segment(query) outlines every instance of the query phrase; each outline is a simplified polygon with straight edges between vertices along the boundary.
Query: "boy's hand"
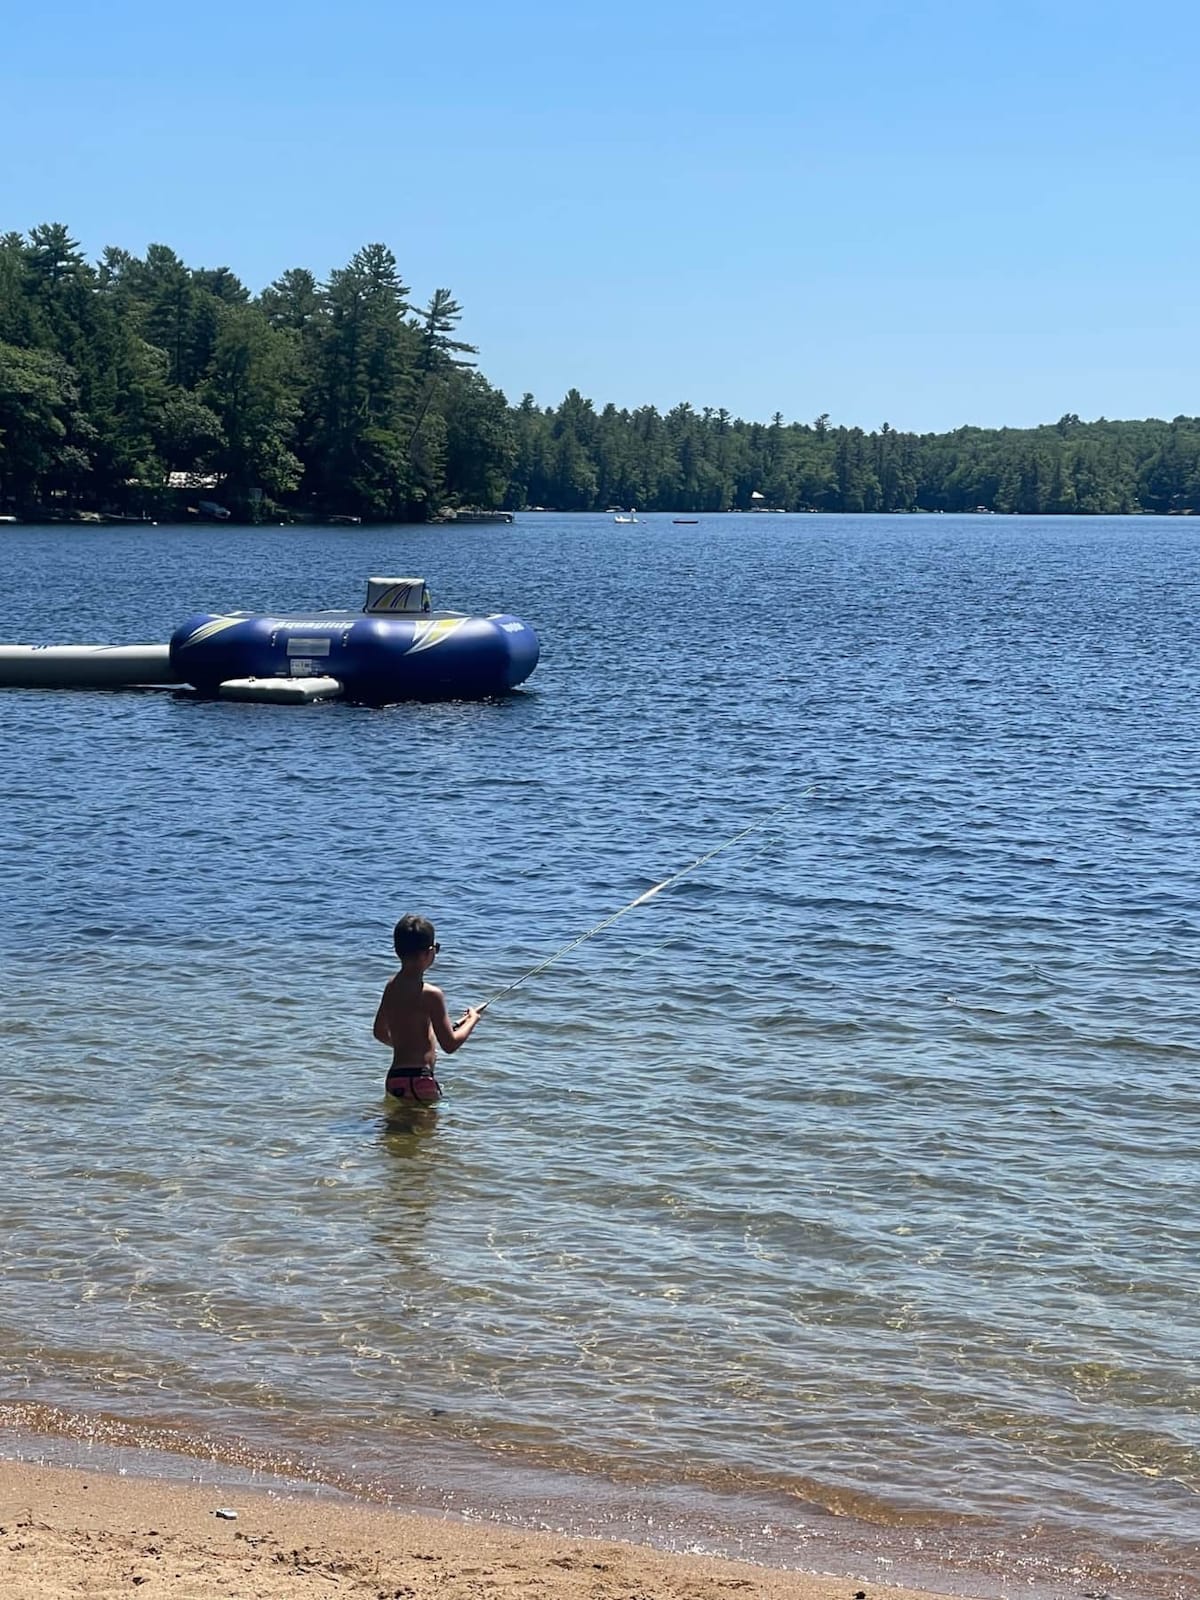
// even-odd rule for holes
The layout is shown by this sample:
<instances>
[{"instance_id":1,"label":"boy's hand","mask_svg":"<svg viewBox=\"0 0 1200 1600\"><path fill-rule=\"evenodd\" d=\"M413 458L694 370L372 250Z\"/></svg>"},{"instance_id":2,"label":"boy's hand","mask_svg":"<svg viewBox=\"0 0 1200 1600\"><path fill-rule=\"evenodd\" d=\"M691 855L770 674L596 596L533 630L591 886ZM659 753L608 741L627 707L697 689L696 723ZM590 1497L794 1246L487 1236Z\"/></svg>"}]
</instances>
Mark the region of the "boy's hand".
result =
<instances>
[{"instance_id":1,"label":"boy's hand","mask_svg":"<svg viewBox=\"0 0 1200 1600\"><path fill-rule=\"evenodd\" d=\"M476 1026L481 1017L481 1011L475 1008L469 1007L457 1026L461 1027L468 1026L472 1029Z\"/></svg>"}]
</instances>

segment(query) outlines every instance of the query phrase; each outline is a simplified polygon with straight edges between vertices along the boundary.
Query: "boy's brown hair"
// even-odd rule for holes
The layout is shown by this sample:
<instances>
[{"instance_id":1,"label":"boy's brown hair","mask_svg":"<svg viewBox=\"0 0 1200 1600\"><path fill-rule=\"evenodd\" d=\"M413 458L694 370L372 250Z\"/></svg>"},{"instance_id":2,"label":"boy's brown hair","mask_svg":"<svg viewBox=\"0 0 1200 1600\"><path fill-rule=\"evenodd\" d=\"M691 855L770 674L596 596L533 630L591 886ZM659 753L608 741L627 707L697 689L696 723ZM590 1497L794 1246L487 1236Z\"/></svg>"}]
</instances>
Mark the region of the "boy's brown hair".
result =
<instances>
[{"instance_id":1,"label":"boy's brown hair","mask_svg":"<svg viewBox=\"0 0 1200 1600\"><path fill-rule=\"evenodd\" d=\"M434 948L436 943L434 925L427 918L416 915L405 915L395 925L393 940L396 955L402 961L407 957Z\"/></svg>"}]
</instances>

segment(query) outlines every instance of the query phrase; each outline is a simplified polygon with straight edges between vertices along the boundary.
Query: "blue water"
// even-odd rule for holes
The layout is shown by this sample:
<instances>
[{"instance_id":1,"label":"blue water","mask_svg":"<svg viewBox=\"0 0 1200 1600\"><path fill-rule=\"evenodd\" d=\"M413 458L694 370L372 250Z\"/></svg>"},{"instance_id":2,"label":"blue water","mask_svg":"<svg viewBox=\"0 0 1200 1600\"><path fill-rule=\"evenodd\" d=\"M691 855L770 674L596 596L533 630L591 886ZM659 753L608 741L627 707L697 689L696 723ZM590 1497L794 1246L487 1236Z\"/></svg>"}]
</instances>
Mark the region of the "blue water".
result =
<instances>
[{"instance_id":1,"label":"blue water","mask_svg":"<svg viewBox=\"0 0 1200 1600\"><path fill-rule=\"evenodd\" d=\"M1186 520L709 516L696 527L526 514L511 526L461 529L6 529L0 638L25 642L159 642L196 610L356 606L370 574L425 575L438 605L522 614L542 634L542 665L506 702L368 708L217 705L169 693L1 692L0 1049L6 1152L0 1198L0 1400L14 1429L95 1432L288 1467L403 1500L437 1483L506 1513L653 1496L713 1545L803 1564L826 1536L935 1556L957 1575L998 1568L1068 1588L1115 1582L1124 1596L1191 1595L1200 1561L1200 1245L1197 734L1200 553ZM502 1000L442 1074L450 1094L434 1119L388 1121L371 1021L401 911L430 915L443 947L435 972L455 1009L493 993L667 876L756 822L762 826Z\"/></svg>"}]
</instances>

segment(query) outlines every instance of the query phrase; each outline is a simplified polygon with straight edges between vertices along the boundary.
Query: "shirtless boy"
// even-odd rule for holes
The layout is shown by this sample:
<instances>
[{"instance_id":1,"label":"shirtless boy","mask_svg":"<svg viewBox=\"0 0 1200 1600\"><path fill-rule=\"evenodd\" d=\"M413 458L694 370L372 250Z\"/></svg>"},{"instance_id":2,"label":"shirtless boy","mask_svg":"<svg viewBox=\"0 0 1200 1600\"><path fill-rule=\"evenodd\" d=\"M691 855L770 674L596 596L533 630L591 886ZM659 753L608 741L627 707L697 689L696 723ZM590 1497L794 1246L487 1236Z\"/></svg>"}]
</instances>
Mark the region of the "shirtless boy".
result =
<instances>
[{"instance_id":1,"label":"shirtless boy","mask_svg":"<svg viewBox=\"0 0 1200 1600\"><path fill-rule=\"evenodd\" d=\"M421 1105L431 1105L441 1098L441 1087L434 1074L438 1044L449 1055L465 1044L480 1020L480 1012L469 1008L458 1024L451 1023L443 990L423 980L439 951L433 924L423 916L405 915L394 927L394 945L401 969L386 985L374 1022L373 1037L392 1048L393 1057L386 1081L387 1093L400 1100Z\"/></svg>"}]
</instances>

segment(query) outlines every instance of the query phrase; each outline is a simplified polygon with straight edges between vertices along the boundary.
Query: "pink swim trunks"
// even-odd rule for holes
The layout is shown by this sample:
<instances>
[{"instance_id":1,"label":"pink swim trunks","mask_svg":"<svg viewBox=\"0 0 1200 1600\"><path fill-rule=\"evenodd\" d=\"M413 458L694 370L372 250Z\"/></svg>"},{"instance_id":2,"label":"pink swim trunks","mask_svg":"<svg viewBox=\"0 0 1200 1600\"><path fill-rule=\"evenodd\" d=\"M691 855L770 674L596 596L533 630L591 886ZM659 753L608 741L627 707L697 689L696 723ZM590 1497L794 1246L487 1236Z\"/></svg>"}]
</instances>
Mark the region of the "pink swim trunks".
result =
<instances>
[{"instance_id":1,"label":"pink swim trunks","mask_svg":"<svg viewBox=\"0 0 1200 1600\"><path fill-rule=\"evenodd\" d=\"M424 1106L434 1105L442 1096L442 1090L439 1082L426 1067L414 1068L393 1068L388 1074L385 1087L388 1094L401 1101Z\"/></svg>"}]
</instances>

